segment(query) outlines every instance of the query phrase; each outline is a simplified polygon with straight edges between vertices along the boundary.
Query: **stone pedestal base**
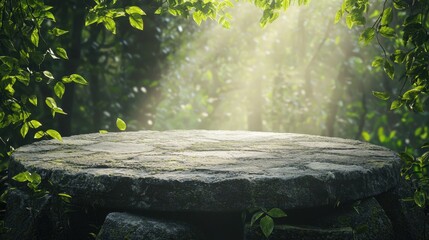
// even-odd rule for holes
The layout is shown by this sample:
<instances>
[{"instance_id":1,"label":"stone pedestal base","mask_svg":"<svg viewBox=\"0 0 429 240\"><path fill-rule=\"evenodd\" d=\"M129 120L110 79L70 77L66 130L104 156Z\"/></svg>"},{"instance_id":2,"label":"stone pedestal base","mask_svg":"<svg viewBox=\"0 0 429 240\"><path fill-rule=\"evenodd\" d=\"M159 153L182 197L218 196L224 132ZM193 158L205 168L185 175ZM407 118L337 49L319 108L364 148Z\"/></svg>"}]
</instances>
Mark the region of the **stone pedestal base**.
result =
<instances>
[{"instance_id":1,"label":"stone pedestal base","mask_svg":"<svg viewBox=\"0 0 429 240\"><path fill-rule=\"evenodd\" d=\"M172 239L179 240L197 240L202 239L201 234L196 233L195 229L186 223L174 222L170 221L144 217L142 216L125 213L115 212L108 214L99 234L98 233L97 240L120 240L124 239L135 240L140 239L163 240L168 240Z\"/></svg>"}]
</instances>

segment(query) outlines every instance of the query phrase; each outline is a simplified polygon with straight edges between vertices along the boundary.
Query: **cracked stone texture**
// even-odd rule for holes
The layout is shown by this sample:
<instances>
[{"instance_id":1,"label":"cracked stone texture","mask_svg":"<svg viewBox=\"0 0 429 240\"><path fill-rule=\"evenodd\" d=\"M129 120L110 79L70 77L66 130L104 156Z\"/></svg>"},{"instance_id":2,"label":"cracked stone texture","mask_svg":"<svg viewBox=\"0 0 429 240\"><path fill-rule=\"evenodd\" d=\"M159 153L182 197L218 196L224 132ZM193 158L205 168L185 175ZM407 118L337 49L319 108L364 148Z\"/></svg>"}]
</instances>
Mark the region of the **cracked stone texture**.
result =
<instances>
[{"instance_id":1,"label":"cracked stone texture","mask_svg":"<svg viewBox=\"0 0 429 240\"><path fill-rule=\"evenodd\" d=\"M181 130L160 132L149 131L78 135L64 138L63 143L55 140L42 141L21 147L13 154L10 170L10 175L26 170L38 172L45 179L50 180L57 189L72 195L75 202L97 206L113 208L142 210L181 211L239 211L254 206L270 208L277 207L284 209L304 208L322 206L374 196L387 191L396 186L399 180L400 160L391 150L359 141L299 134L233 131Z\"/></svg>"}]
</instances>

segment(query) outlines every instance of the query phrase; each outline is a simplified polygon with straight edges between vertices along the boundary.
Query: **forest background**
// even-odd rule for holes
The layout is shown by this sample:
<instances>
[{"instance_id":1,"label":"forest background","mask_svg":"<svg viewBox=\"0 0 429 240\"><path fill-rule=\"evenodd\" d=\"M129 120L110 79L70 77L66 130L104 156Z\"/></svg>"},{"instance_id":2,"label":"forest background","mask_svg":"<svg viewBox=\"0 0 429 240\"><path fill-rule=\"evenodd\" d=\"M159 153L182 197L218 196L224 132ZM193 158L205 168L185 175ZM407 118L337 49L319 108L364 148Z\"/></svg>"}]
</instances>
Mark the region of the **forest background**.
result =
<instances>
[{"instance_id":1,"label":"forest background","mask_svg":"<svg viewBox=\"0 0 429 240\"><path fill-rule=\"evenodd\" d=\"M416 182L416 204L426 206L428 178L428 155L423 151L429 136L427 96L428 64L428 2L421 0L374 1L356 0L334 1L295 1L299 7L289 6L291 1L257 0L248 2L175 0L146 2L133 0L55 1L30 0L24 1L0 0L0 166L2 191L6 187L8 158L15 148L37 140L93 132L117 131L117 127L128 130L217 129L304 133L358 139L387 147L398 152L405 162L403 175Z\"/></svg>"}]
</instances>

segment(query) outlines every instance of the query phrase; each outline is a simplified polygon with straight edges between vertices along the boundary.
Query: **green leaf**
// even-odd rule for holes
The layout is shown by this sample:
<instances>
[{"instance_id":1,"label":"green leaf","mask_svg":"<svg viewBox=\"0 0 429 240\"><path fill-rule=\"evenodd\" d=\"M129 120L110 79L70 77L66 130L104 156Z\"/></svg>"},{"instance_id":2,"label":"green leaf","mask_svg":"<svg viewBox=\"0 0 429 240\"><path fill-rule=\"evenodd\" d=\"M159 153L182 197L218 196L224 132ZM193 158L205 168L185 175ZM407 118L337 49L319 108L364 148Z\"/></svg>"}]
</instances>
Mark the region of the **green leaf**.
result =
<instances>
[{"instance_id":1,"label":"green leaf","mask_svg":"<svg viewBox=\"0 0 429 240\"><path fill-rule=\"evenodd\" d=\"M34 95L33 95L29 97L29 102L35 106L37 106L38 102L38 100L36 96Z\"/></svg>"},{"instance_id":2,"label":"green leaf","mask_svg":"<svg viewBox=\"0 0 429 240\"><path fill-rule=\"evenodd\" d=\"M69 203L71 203L71 196L67 194L63 193L59 193L58 195L60 199L64 202Z\"/></svg>"},{"instance_id":3,"label":"green leaf","mask_svg":"<svg viewBox=\"0 0 429 240\"><path fill-rule=\"evenodd\" d=\"M388 94L384 92L373 91L372 94L376 97L382 100L388 100L390 98L389 94Z\"/></svg>"},{"instance_id":4,"label":"green leaf","mask_svg":"<svg viewBox=\"0 0 429 240\"><path fill-rule=\"evenodd\" d=\"M62 82L67 83L71 83L72 82L72 78L71 80L70 76L63 76L62 78Z\"/></svg>"},{"instance_id":5,"label":"green leaf","mask_svg":"<svg viewBox=\"0 0 429 240\"><path fill-rule=\"evenodd\" d=\"M69 194L63 193L59 193L58 196L68 198L72 198Z\"/></svg>"},{"instance_id":6,"label":"green leaf","mask_svg":"<svg viewBox=\"0 0 429 240\"><path fill-rule=\"evenodd\" d=\"M390 7L388 8L386 8L383 12L382 18L381 21L381 25L386 25L390 24L391 20L392 22L393 17L392 12L392 8Z\"/></svg>"},{"instance_id":7,"label":"green leaf","mask_svg":"<svg viewBox=\"0 0 429 240\"><path fill-rule=\"evenodd\" d=\"M253 225L264 213L263 211L259 211L255 213L254 213L251 219L250 225L253 226Z\"/></svg>"},{"instance_id":8,"label":"green leaf","mask_svg":"<svg viewBox=\"0 0 429 240\"><path fill-rule=\"evenodd\" d=\"M196 25L201 25L202 21L203 21L204 15L201 11L195 11L192 16L193 16L193 20L198 24Z\"/></svg>"},{"instance_id":9,"label":"green leaf","mask_svg":"<svg viewBox=\"0 0 429 240\"><path fill-rule=\"evenodd\" d=\"M425 192L420 190L421 191L417 190L416 190L414 194L414 201L420 208L424 208L426 203L426 196Z\"/></svg>"},{"instance_id":10,"label":"green leaf","mask_svg":"<svg viewBox=\"0 0 429 240\"><path fill-rule=\"evenodd\" d=\"M278 18L279 14L278 12L271 8L266 8L263 12L263 14L260 20L260 26L264 28L268 23L272 23L274 20Z\"/></svg>"},{"instance_id":11,"label":"green leaf","mask_svg":"<svg viewBox=\"0 0 429 240\"><path fill-rule=\"evenodd\" d=\"M401 50L397 49L392 56L394 62L399 64L404 62L404 61L406 57L406 53Z\"/></svg>"},{"instance_id":12,"label":"green leaf","mask_svg":"<svg viewBox=\"0 0 429 240\"><path fill-rule=\"evenodd\" d=\"M158 15L162 13L163 11L162 12L163 8L161 7L160 7L153 13L156 15Z\"/></svg>"},{"instance_id":13,"label":"green leaf","mask_svg":"<svg viewBox=\"0 0 429 240\"><path fill-rule=\"evenodd\" d=\"M65 85L61 82L57 82L54 87L54 91L57 97L61 99L65 91Z\"/></svg>"},{"instance_id":14,"label":"green leaf","mask_svg":"<svg viewBox=\"0 0 429 240\"><path fill-rule=\"evenodd\" d=\"M44 12L42 16L43 16L47 19L49 19L53 21L54 23L56 21L54 16L51 12L47 11L45 12Z\"/></svg>"},{"instance_id":15,"label":"green leaf","mask_svg":"<svg viewBox=\"0 0 429 240\"><path fill-rule=\"evenodd\" d=\"M394 100L391 105L390 110L394 110L401 107L403 104L403 102L399 100Z\"/></svg>"},{"instance_id":16,"label":"green leaf","mask_svg":"<svg viewBox=\"0 0 429 240\"><path fill-rule=\"evenodd\" d=\"M127 128L126 124L122 119L118 118L117 117L116 124L117 128L122 131L126 130L126 126Z\"/></svg>"},{"instance_id":17,"label":"green leaf","mask_svg":"<svg viewBox=\"0 0 429 240\"><path fill-rule=\"evenodd\" d=\"M384 128L383 127L379 127L377 133L378 137L380 142L382 143L386 141L386 136L384 132Z\"/></svg>"},{"instance_id":18,"label":"green leaf","mask_svg":"<svg viewBox=\"0 0 429 240\"><path fill-rule=\"evenodd\" d=\"M402 98L406 100L414 100L418 94L422 93L421 92L424 88L423 86L419 86L409 90L403 94Z\"/></svg>"},{"instance_id":19,"label":"green leaf","mask_svg":"<svg viewBox=\"0 0 429 240\"><path fill-rule=\"evenodd\" d=\"M50 79L52 79L50 80L54 79L54 77L51 72L47 71L43 71L44 76L45 76Z\"/></svg>"},{"instance_id":20,"label":"green leaf","mask_svg":"<svg viewBox=\"0 0 429 240\"><path fill-rule=\"evenodd\" d=\"M395 36L395 30L393 28L385 26L383 26L379 29L379 33L383 36L389 38L391 38Z\"/></svg>"},{"instance_id":21,"label":"green leaf","mask_svg":"<svg viewBox=\"0 0 429 240\"><path fill-rule=\"evenodd\" d=\"M47 97L45 101L46 105L50 108L52 109L57 107L56 101L51 97Z\"/></svg>"},{"instance_id":22,"label":"green leaf","mask_svg":"<svg viewBox=\"0 0 429 240\"><path fill-rule=\"evenodd\" d=\"M335 24L339 22L341 19L343 15L343 10L341 9L336 12L334 23L335 23Z\"/></svg>"},{"instance_id":23,"label":"green leaf","mask_svg":"<svg viewBox=\"0 0 429 240\"><path fill-rule=\"evenodd\" d=\"M125 16L125 11L124 13L123 9L119 8L115 8L113 9L109 9L109 10L106 14L106 16L111 18L113 19Z\"/></svg>"},{"instance_id":24,"label":"green leaf","mask_svg":"<svg viewBox=\"0 0 429 240\"><path fill-rule=\"evenodd\" d=\"M392 64L393 63L391 63L387 60L385 60L384 63L384 70L389 77L389 78L393 80L394 76L394 68Z\"/></svg>"},{"instance_id":25,"label":"green leaf","mask_svg":"<svg viewBox=\"0 0 429 240\"><path fill-rule=\"evenodd\" d=\"M372 67L377 68L381 66L384 61L385 60L381 57L376 57L372 63Z\"/></svg>"},{"instance_id":26,"label":"green leaf","mask_svg":"<svg viewBox=\"0 0 429 240\"><path fill-rule=\"evenodd\" d=\"M29 172L26 177L27 177L28 181L35 185L36 186L40 184L41 182L41 177L38 173L34 172L33 173Z\"/></svg>"},{"instance_id":27,"label":"green leaf","mask_svg":"<svg viewBox=\"0 0 429 240\"><path fill-rule=\"evenodd\" d=\"M135 14L140 15L146 15L146 14L140 7L136 6L130 6L126 8L125 11L127 14L131 15Z\"/></svg>"},{"instance_id":28,"label":"green leaf","mask_svg":"<svg viewBox=\"0 0 429 240\"><path fill-rule=\"evenodd\" d=\"M268 238L271 234L274 228L274 223L273 219L269 216L264 216L260 221L260 227L264 235L264 236Z\"/></svg>"},{"instance_id":29,"label":"green leaf","mask_svg":"<svg viewBox=\"0 0 429 240\"><path fill-rule=\"evenodd\" d=\"M34 137L35 139L39 139L45 136L45 132L43 131L39 131L35 133Z\"/></svg>"},{"instance_id":30,"label":"green leaf","mask_svg":"<svg viewBox=\"0 0 429 240\"><path fill-rule=\"evenodd\" d=\"M99 21L100 18L98 17L96 13L91 11L91 13L90 11L86 17L85 22L85 26L88 26L95 23Z\"/></svg>"},{"instance_id":31,"label":"green leaf","mask_svg":"<svg viewBox=\"0 0 429 240\"><path fill-rule=\"evenodd\" d=\"M353 25L365 25L366 21L366 18L361 14L363 13L357 12L352 12L351 16L352 18Z\"/></svg>"},{"instance_id":32,"label":"green leaf","mask_svg":"<svg viewBox=\"0 0 429 240\"><path fill-rule=\"evenodd\" d=\"M48 135L55 139L59 141L62 141L62 138L59 132L55 130L51 129L48 129L46 132Z\"/></svg>"},{"instance_id":33,"label":"green leaf","mask_svg":"<svg viewBox=\"0 0 429 240\"><path fill-rule=\"evenodd\" d=\"M57 28L55 28L52 30L52 34L55 36L57 36L57 37L65 34L69 32L68 31Z\"/></svg>"},{"instance_id":34,"label":"green leaf","mask_svg":"<svg viewBox=\"0 0 429 240\"><path fill-rule=\"evenodd\" d=\"M129 21L131 26L137 29L142 30L144 29L144 25L142 17L138 14L131 14L129 17Z\"/></svg>"},{"instance_id":35,"label":"green leaf","mask_svg":"<svg viewBox=\"0 0 429 240\"><path fill-rule=\"evenodd\" d=\"M75 74L74 74L70 75L71 82L72 81L79 84L83 85L87 85L88 83L81 75ZM64 82L64 79L63 80Z\"/></svg>"},{"instance_id":36,"label":"green leaf","mask_svg":"<svg viewBox=\"0 0 429 240\"><path fill-rule=\"evenodd\" d=\"M57 107L55 107L51 110L53 110L53 114L55 117L55 113L57 113L67 115L67 113L62 110L64 109Z\"/></svg>"},{"instance_id":37,"label":"green leaf","mask_svg":"<svg viewBox=\"0 0 429 240\"><path fill-rule=\"evenodd\" d=\"M346 20L346 24L349 29L351 29L353 26L353 20L351 15L347 15Z\"/></svg>"},{"instance_id":38,"label":"green leaf","mask_svg":"<svg viewBox=\"0 0 429 240\"><path fill-rule=\"evenodd\" d=\"M362 33L359 38L359 42L363 43L365 45L369 44L375 36L375 29L371 27L369 28L368 28L363 32Z\"/></svg>"},{"instance_id":39,"label":"green leaf","mask_svg":"<svg viewBox=\"0 0 429 240\"><path fill-rule=\"evenodd\" d=\"M37 47L38 47L39 41L39 32L37 28L35 28L32 32L30 38L31 42Z\"/></svg>"},{"instance_id":40,"label":"green leaf","mask_svg":"<svg viewBox=\"0 0 429 240\"><path fill-rule=\"evenodd\" d=\"M40 127L41 126L43 125L38 121L36 120L32 120L30 121L29 121L28 125L30 126L28 127L35 129Z\"/></svg>"},{"instance_id":41,"label":"green leaf","mask_svg":"<svg viewBox=\"0 0 429 240\"><path fill-rule=\"evenodd\" d=\"M116 34L116 25L115 21L112 18L106 17L103 18L103 23L106 29L114 34Z\"/></svg>"},{"instance_id":42,"label":"green leaf","mask_svg":"<svg viewBox=\"0 0 429 240\"><path fill-rule=\"evenodd\" d=\"M408 1L404 1L400 0L402 1L394 1L393 4L395 8L395 9L402 10L406 10L404 9L408 8L409 4L408 6Z\"/></svg>"},{"instance_id":43,"label":"green leaf","mask_svg":"<svg viewBox=\"0 0 429 240\"><path fill-rule=\"evenodd\" d=\"M25 138L26 134L27 135L29 128L28 124L26 123L24 123L21 128L20 131L22 137Z\"/></svg>"},{"instance_id":44,"label":"green leaf","mask_svg":"<svg viewBox=\"0 0 429 240\"><path fill-rule=\"evenodd\" d=\"M62 58L64 59L68 59L68 56L66 50L63 48L59 47L57 48L56 49L56 54Z\"/></svg>"},{"instance_id":45,"label":"green leaf","mask_svg":"<svg viewBox=\"0 0 429 240\"><path fill-rule=\"evenodd\" d=\"M400 155L399 156L401 160L407 164L412 164L410 163L414 162L414 157L410 154L406 152L402 152L398 154Z\"/></svg>"},{"instance_id":46,"label":"green leaf","mask_svg":"<svg viewBox=\"0 0 429 240\"><path fill-rule=\"evenodd\" d=\"M364 140L365 141L369 142L371 140L371 136L367 131L363 131L361 135L362 135L362 137Z\"/></svg>"},{"instance_id":47,"label":"green leaf","mask_svg":"<svg viewBox=\"0 0 429 240\"><path fill-rule=\"evenodd\" d=\"M287 10L289 8L290 4L290 0L282 0L282 2L283 10Z\"/></svg>"},{"instance_id":48,"label":"green leaf","mask_svg":"<svg viewBox=\"0 0 429 240\"><path fill-rule=\"evenodd\" d=\"M29 181L30 176L29 178L30 173L27 171L23 172L22 172L12 177L12 179L18 182L24 182Z\"/></svg>"},{"instance_id":49,"label":"green leaf","mask_svg":"<svg viewBox=\"0 0 429 240\"><path fill-rule=\"evenodd\" d=\"M225 16L221 16L223 17L220 17L218 21L222 26L223 27L227 29L230 29L231 26L229 21Z\"/></svg>"},{"instance_id":50,"label":"green leaf","mask_svg":"<svg viewBox=\"0 0 429 240\"><path fill-rule=\"evenodd\" d=\"M270 210L267 214L273 218L277 218L286 217L287 215L284 211L278 208L274 208Z\"/></svg>"},{"instance_id":51,"label":"green leaf","mask_svg":"<svg viewBox=\"0 0 429 240\"><path fill-rule=\"evenodd\" d=\"M403 25L405 26L413 23L420 23L422 19L422 15L420 14L416 14L414 15L408 16L404 21Z\"/></svg>"}]
</instances>

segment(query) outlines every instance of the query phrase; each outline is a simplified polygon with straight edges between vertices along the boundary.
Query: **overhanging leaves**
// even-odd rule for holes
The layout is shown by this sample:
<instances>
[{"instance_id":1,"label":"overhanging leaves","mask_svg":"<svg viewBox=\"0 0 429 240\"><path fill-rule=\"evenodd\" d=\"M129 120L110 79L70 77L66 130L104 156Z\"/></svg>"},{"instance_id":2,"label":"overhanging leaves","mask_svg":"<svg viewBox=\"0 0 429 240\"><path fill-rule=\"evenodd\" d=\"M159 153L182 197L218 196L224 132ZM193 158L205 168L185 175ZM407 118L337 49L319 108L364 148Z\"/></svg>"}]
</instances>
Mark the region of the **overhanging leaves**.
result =
<instances>
[{"instance_id":1,"label":"overhanging leaves","mask_svg":"<svg viewBox=\"0 0 429 240\"><path fill-rule=\"evenodd\" d=\"M376 97L382 100L388 100L390 97L388 93L384 92L373 91L372 94Z\"/></svg>"},{"instance_id":2,"label":"overhanging leaves","mask_svg":"<svg viewBox=\"0 0 429 240\"><path fill-rule=\"evenodd\" d=\"M363 32L362 33L359 38L359 41L365 45L369 44L375 36L375 29L371 27L372 28L368 28Z\"/></svg>"},{"instance_id":3,"label":"overhanging leaves","mask_svg":"<svg viewBox=\"0 0 429 240\"><path fill-rule=\"evenodd\" d=\"M131 26L137 29L142 30L144 29L144 25L142 17L138 14L137 14L134 13L129 16L129 21Z\"/></svg>"}]
</instances>

